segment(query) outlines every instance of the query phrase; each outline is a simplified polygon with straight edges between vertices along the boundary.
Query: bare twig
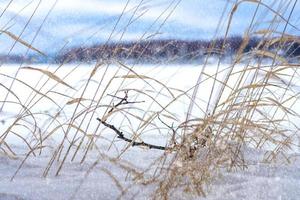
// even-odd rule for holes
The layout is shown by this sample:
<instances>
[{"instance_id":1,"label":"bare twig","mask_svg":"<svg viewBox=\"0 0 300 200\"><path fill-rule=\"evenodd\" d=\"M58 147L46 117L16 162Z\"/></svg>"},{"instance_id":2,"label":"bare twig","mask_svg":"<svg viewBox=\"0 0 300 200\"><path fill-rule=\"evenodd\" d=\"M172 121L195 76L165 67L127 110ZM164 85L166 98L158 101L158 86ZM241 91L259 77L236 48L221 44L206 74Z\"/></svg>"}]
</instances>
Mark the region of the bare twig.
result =
<instances>
[{"instance_id":1,"label":"bare twig","mask_svg":"<svg viewBox=\"0 0 300 200\"><path fill-rule=\"evenodd\" d=\"M137 142L131 139L124 136L123 132L122 132L115 127L114 125L108 124L108 123L104 121L99 118L96 119L105 126L109 128L115 132L118 136L118 138L119 138L129 143L131 143L132 146L141 146L148 147L150 149L166 150L170 150L170 148L168 147L162 146L146 143L142 141L143 142Z\"/></svg>"},{"instance_id":2,"label":"bare twig","mask_svg":"<svg viewBox=\"0 0 300 200\"><path fill-rule=\"evenodd\" d=\"M120 97L112 95L107 95L112 97L115 98L120 99L120 101L109 110L108 113L114 112L113 111L114 109L121 105L129 104L142 103L145 101L133 101L135 102L128 101L128 91L125 91L125 95L124 97Z\"/></svg>"},{"instance_id":3,"label":"bare twig","mask_svg":"<svg viewBox=\"0 0 300 200\"><path fill-rule=\"evenodd\" d=\"M106 121L99 118L96 119L100 122L100 123L114 131L118 136L118 138L119 138L129 143L131 143L132 146L142 146L147 147L150 149L168 150L172 149L171 148L163 146L156 145L143 142L137 142L131 139L124 136L123 132L122 132L115 127L115 126L108 123ZM132 102L128 101L128 91L125 91L125 96L123 97L119 97L111 95L109 95L120 100L117 104L112 107L108 112L109 113L113 112L118 106L123 105L137 103L139 103L143 101L137 102L136 101Z\"/></svg>"}]
</instances>

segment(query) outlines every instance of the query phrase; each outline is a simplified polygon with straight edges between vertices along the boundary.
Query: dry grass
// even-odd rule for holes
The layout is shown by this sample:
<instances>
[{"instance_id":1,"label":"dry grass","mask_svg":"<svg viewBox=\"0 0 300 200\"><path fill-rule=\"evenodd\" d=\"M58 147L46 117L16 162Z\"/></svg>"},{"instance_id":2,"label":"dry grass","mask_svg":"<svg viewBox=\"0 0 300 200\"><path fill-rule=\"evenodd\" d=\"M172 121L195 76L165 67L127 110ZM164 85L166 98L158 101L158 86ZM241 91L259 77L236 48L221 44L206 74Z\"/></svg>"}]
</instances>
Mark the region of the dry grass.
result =
<instances>
[{"instance_id":1,"label":"dry grass","mask_svg":"<svg viewBox=\"0 0 300 200\"><path fill-rule=\"evenodd\" d=\"M22 162L12 178L16 176L28 158L32 156L38 156L44 152L49 153L49 161L42 176L48 176L51 171L57 175L61 174L66 161L74 161L85 162L90 152L98 153L100 158L91 166L91 170L103 160L108 160L129 173L136 184L153 185L157 188L152 198L159 199L170 199L179 191L205 196L209 184L224 169L246 169L248 162L243 156L245 148L267 149L263 162L271 162L283 157L289 162L289 152L298 147L299 129L294 122L299 119L299 110L295 110L299 101L299 63L291 63L279 54L280 48L289 42L299 40L297 36L285 33L288 28L298 28L290 22L297 1L281 1L281 5L291 8L284 11L273 8L259 1L242 0L233 5L228 17L224 16L220 20L219 26L226 24L225 38L229 35L232 21L242 4L253 4L264 9L274 17L265 30L258 30L261 19L254 13L251 23L245 32L243 44L228 67L222 67L221 58L218 59L216 71L212 73L207 69L208 61L211 55L208 54L200 71L198 81L193 87L185 91L170 87L165 83L155 77L150 77L136 72L135 64L128 66L116 60L108 61L99 60L91 69L86 79L79 80L76 85L70 85L73 73L80 69L79 64L60 72L66 66L62 64L54 69L21 65L13 77L0 71L1 78L6 80L0 86L2 92L0 113L8 112L13 113L12 117L4 121L0 139L0 152L11 159L22 158ZM163 155L144 169L140 169L122 159L122 155L133 146L151 147L148 152L163 150ZM260 44L249 53L243 53L252 35L258 35L270 42ZM8 137L17 137L28 148L27 152L18 153L8 141ZM161 135L165 144L150 143L142 139L148 132L155 132ZM163 18L161 26L163 26L180 1L173 1L157 20ZM32 86L18 74L24 70L33 75L40 75L40 79ZM18 36L5 30L0 31L34 51L41 52ZM100 169L113 179L123 196L130 188L124 188L107 168ZM187 111L185 116L176 116L176 107L183 104ZM204 100L199 93L208 83L210 92ZM25 98L15 91L16 86L29 92ZM108 144L109 150L103 151L103 143ZM276 49L271 52L269 47L276 43ZM267 64L263 61L266 56L272 61ZM153 146L159 146L160 150L152 150ZM108 70L112 65L117 66L112 70ZM126 134L123 138L118 131ZM140 40L145 40L146 32ZM209 48L214 49L214 41ZM53 138L61 138L54 143ZM133 82L136 87L130 87Z\"/></svg>"}]
</instances>

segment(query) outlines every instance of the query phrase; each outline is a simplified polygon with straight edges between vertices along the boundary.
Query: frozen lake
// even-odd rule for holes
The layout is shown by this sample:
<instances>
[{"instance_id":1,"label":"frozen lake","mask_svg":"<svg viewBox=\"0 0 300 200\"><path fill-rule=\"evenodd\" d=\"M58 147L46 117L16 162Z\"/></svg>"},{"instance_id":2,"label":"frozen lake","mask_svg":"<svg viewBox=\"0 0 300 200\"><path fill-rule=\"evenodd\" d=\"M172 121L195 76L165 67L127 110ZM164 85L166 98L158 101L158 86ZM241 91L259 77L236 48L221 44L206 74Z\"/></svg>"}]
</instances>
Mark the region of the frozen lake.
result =
<instances>
[{"instance_id":1,"label":"frozen lake","mask_svg":"<svg viewBox=\"0 0 300 200\"><path fill-rule=\"evenodd\" d=\"M59 83L42 72L29 69L19 69L19 66L10 65L1 67L1 83L7 87L11 87L12 92L8 96L2 95L1 100L3 102L5 98L7 102L3 103L1 119L7 127L13 118L26 112L25 106L40 119L35 122L41 127L46 127L45 123L50 117L60 113L59 119L63 123L68 120L73 115L85 113L86 115L82 123L88 126L87 131L93 131L98 122L88 123L91 118L102 117L109 104L118 102L118 97L124 97L124 91L128 91L129 100L140 102L133 105L125 105L136 107L134 112L143 118L155 112L160 112L164 110L163 114L171 119L174 118L178 122L183 122L185 119L192 93L202 68L198 66L181 65L175 66L135 66L131 71L124 67L109 65L100 66L94 76L88 81L94 66L82 65L78 66L74 65L64 65L63 67L42 65L30 67L46 70L53 73L58 77L63 80L65 84ZM194 107L194 117L203 117L211 91L213 81L210 79L203 81L200 85L199 96ZM216 70L214 66L207 66L206 73L213 75ZM6 94L8 88L0 87L1 93ZM132 120L133 125L139 126L140 120ZM10 142L16 142L16 138L11 139L7 138ZM224 76L226 70L217 76ZM75 101L81 98L81 104L77 105L78 101ZM92 107L91 111L84 110L88 107ZM17 74L15 82L11 79ZM120 120L124 121L124 116L120 116ZM221 66L224 70L229 66ZM25 68L29 66L24 65Z\"/></svg>"},{"instance_id":2,"label":"frozen lake","mask_svg":"<svg viewBox=\"0 0 300 200\"><path fill-rule=\"evenodd\" d=\"M235 66L233 70L230 65L217 65L209 64L203 71L203 66L179 65L155 66L137 66L107 65L74 65L54 65L22 65L5 65L0 68L1 133L0 176L0 199L116 199L120 194L120 187L113 178L112 174L118 179L124 188L130 187L124 198L144 199L149 197L154 190L154 185L147 186L135 185L127 177L123 169L101 156L116 157L120 155L124 161L132 162L140 169L144 169L163 154L162 151L128 146L126 142L116 139L116 134L104 126L100 126L97 117L104 119L123 131L128 137L134 136L136 140L163 146L169 144L172 134L166 125L177 127L187 119L187 114L190 108L189 119L201 120L204 116L213 113L215 104L225 105L237 83L241 79L245 90L255 85L247 86L254 77L259 84L266 75L268 67L257 70L251 65L242 78L240 74L244 69L243 65ZM223 177L215 181L212 187L206 190L210 191L207 199L252 199L253 195L258 199L298 199L300 180L298 155L293 153L298 147L297 135L299 130L297 126L298 117L292 114L300 114L299 96L299 76L295 71L278 67L282 77L270 76L270 84L263 98L272 102L271 106L266 106L260 111L274 117L274 124L279 119L286 119L279 124L289 129L288 135L294 135L290 155L293 163L289 165L273 165L261 164L259 160L263 155L263 151L250 149L247 155L250 165L245 172L239 171L232 173L225 172ZM62 143L61 156L65 153L71 144L72 148L60 175L54 176L59 167L63 156L53 162L51 169L47 173L47 178L41 178L51 158ZM11 180L25 156L31 149L35 149L35 155L31 154L12 182ZM197 95L193 98L193 90L202 71ZM246 93L240 92L234 103L238 104ZM85 157L90 141L96 142L94 146ZM117 105L127 93L127 104ZM273 109L277 101L283 103L281 109ZM230 71L231 75L225 87L221 87ZM263 123L263 120L254 114L254 119ZM282 89L272 86L282 83ZM221 106L215 111L221 113L223 107ZM269 144L264 150L275 147ZM193 107L189 107L192 98L194 102ZM13 159L8 159L4 154L8 154ZM287 75L295 75L290 80ZM100 163L92 169L96 161ZM84 157L85 163L79 163ZM290 100L294 94L295 100ZM40 155L39 147L43 149ZM222 94L218 101L218 94ZM242 113L243 109L235 113ZM177 135L183 134L182 130ZM193 197L183 196L188 199ZM87 173L92 167L91 173Z\"/></svg>"}]
</instances>

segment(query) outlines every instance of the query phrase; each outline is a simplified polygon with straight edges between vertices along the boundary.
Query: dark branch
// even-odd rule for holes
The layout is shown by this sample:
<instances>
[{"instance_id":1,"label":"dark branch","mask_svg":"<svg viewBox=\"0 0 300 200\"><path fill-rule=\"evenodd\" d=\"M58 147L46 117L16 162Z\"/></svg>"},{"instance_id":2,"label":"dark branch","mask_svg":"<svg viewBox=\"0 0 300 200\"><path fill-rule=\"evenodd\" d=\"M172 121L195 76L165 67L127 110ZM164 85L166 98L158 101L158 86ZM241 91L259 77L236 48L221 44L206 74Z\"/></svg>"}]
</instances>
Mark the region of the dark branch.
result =
<instances>
[{"instance_id":1,"label":"dark branch","mask_svg":"<svg viewBox=\"0 0 300 200\"><path fill-rule=\"evenodd\" d=\"M167 124L162 120L161 120L159 115L158 114L158 118L161 122L162 123L171 130L172 130L173 135L172 133L172 139L171 139L175 147L176 145L177 147L176 137L175 139L176 133L176 131L173 127L173 123L172 126L170 126Z\"/></svg>"},{"instance_id":2,"label":"dark branch","mask_svg":"<svg viewBox=\"0 0 300 200\"><path fill-rule=\"evenodd\" d=\"M166 150L170 150L170 148L168 147L156 145L151 144L143 142L137 142L124 136L123 132L122 132L116 128L116 127L112 125L107 123L108 122L103 121L99 118L96 119L105 126L109 128L115 132L118 135L118 139L119 138L129 143L131 143L132 146L141 146L148 147L150 149Z\"/></svg>"},{"instance_id":3,"label":"dark branch","mask_svg":"<svg viewBox=\"0 0 300 200\"><path fill-rule=\"evenodd\" d=\"M110 96L114 98L116 98L120 100L116 105L112 105L114 106L107 112L109 113L113 112L114 109L121 105L131 104L142 103L145 101L128 101L128 91L125 91L125 95L124 97L120 97L108 94L110 95L107 96Z\"/></svg>"},{"instance_id":4,"label":"dark branch","mask_svg":"<svg viewBox=\"0 0 300 200\"><path fill-rule=\"evenodd\" d=\"M137 142L129 138L125 137L123 133L114 126L104 121L99 118L96 119L100 122L100 123L114 131L118 136L118 138L119 138L129 143L131 143L132 146L142 146L147 147L150 149L167 150L171 149L171 148L163 146L155 145L143 142ZM108 95L118 99L119 99L119 102L111 108L108 112L109 113L113 112L118 106L128 104L140 103L144 101L139 102L135 101L136 102L132 102L128 101L128 91L125 91L125 93L124 97L119 97L111 95Z\"/></svg>"}]
</instances>

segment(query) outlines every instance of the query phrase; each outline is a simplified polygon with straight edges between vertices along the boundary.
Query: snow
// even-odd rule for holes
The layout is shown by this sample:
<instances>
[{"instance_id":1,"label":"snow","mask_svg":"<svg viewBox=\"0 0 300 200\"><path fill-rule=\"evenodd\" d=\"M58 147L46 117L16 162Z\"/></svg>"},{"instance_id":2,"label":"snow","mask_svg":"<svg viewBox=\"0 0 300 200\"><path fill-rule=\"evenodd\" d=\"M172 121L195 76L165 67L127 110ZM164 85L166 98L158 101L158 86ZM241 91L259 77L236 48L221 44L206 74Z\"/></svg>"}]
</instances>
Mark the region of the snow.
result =
<instances>
[{"instance_id":1,"label":"snow","mask_svg":"<svg viewBox=\"0 0 300 200\"><path fill-rule=\"evenodd\" d=\"M61 175L57 176L51 175L46 178L40 177L49 159L48 155L30 159L15 178L12 182L10 180L22 159L10 160L0 156L0 174L1 178L0 183L0 200L13 199L22 199L26 200L51 199L117 199L121 194L114 182L108 175L101 170L102 166L108 168L118 179L124 187L132 184L131 180L125 180L126 174L118 167L102 160L86 177L86 173L93 163L92 159L80 165L79 162L67 163ZM223 172L221 176L216 179L208 190L208 194L206 198L202 198L184 195L177 196L173 199L200 199L223 200L258 199L262 200L275 199L298 199L300 195L300 165L299 155L295 155L293 163L288 165L276 164L268 164L260 163L256 160L245 171ZM154 191L153 186L146 186L136 185L130 189L123 199L131 199L134 195L134 199L148 199ZM134 157L135 160L140 161L135 163L145 164L144 162L154 159L158 156L159 152L155 152L147 150L142 150L137 148L133 148L127 153L126 158ZM252 151L252 156L256 159L260 156L260 152Z\"/></svg>"},{"instance_id":2,"label":"snow","mask_svg":"<svg viewBox=\"0 0 300 200\"><path fill-rule=\"evenodd\" d=\"M212 190L207 199L266 199L264 200L271 199L299 199L300 193L300 183L299 160L299 155L293 155L293 164L286 165L284 164L268 164L259 162L258 158L261 152L253 151L252 150L251 157L255 159L253 163L249 164L248 168L244 171L227 172L223 174L220 180L216 181L213 185Z\"/></svg>"},{"instance_id":3,"label":"snow","mask_svg":"<svg viewBox=\"0 0 300 200\"><path fill-rule=\"evenodd\" d=\"M80 151L73 162L68 158L60 174L55 176L61 160L55 161L47 177L42 176L54 150L53 146L61 141L62 133L54 133L51 139L45 144L50 146L40 155L31 155L13 179L12 178L25 157L24 152L28 151L27 147L22 143L20 139L12 136L6 140L14 151L20 153L15 159L10 159L0 154L0 200L10 199L17 200L60 199L117 199L121 194L119 187L109 173L110 173L118 180L122 188L129 188L122 199L149 199L155 190L156 185L143 185L134 183L123 169L105 157L99 157L100 152L114 158L126 147L126 143L117 140L115 148L108 150L112 136L110 131L103 136L110 141L98 141L100 149L95 149L90 151L84 163L79 163L85 152ZM264 200L271 199L300 199L300 154L294 153L289 154L291 162L290 164L284 164L280 162L272 164L261 162L263 156L266 150L259 151L246 147L245 152L248 168L243 171L239 170L229 171L223 170L212 182L211 186L207 190L207 198L201 198L177 192L172 199L207 199L221 200L260 199ZM133 69L138 73L153 77L169 87L180 89L185 91L193 87L201 70L200 66L166 66L162 67L150 66L140 66ZM84 82L89 77L91 70L91 66L80 66L74 70L74 66L65 66L54 73L61 78L70 72L71 75L63 79L77 90L73 90L52 80L48 81L41 91L46 93L52 90L76 97L80 96ZM121 157L123 161L134 163L138 169L144 169L163 153L158 150L149 150L131 146ZM21 69L17 77L36 88L40 88L47 79L42 73ZM7 127L12 117L16 116L21 108L6 103L0 119L6 122L0 127L1 133ZM169 110L176 110L176 117L183 121L188 107L187 99L183 97L176 104L171 106ZM164 145L168 136L166 133L157 134L152 130L141 136L145 141L158 143ZM209 93L212 82L208 82L201 88L199 100L199 108L195 108L194 113L199 113L200 108L204 106ZM32 106L32 112L48 111L53 114L53 103L46 100ZM21 83L12 89L20 98L21 102L25 103L30 94L30 89L21 86ZM138 87L145 90L152 88L141 81L129 80L122 88ZM14 74L19 66L6 65L1 67L1 74ZM99 80L106 68L100 68L94 78L95 84L90 86L87 91L94 91ZM108 71L103 84L107 83L117 70L116 66L111 66ZM58 119L62 121L67 118L74 107L70 104L70 107L64 107L65 115ZM117 90L121 80L115 79L109 90L113 91ZM60 106L70 99L61 97L57 99L55 94L52 98L57 101ZM11 80L1 75L0 82L8 87ZM154 85L166 95L170 95L157 81ZM212 65L207 67L207 73L213 74L216 68ZM163 104L167 102L167 97L156 96L158 100ZM92 133L97 125L96 119L95 124L91 124L87 130ZM148 107L147 101L142 107L157 110L157 106ZM40 117L37 123L42 125L47 119ZM91 98L94 92L87 92L84 97ZM48 70L54 72L57 66L50 66ZM101 116L102 112L98 110L94 118ZM40 65L35 67L46 69L47 65ZM117 75L126 75L125 71L120 71ZM137 128L140 124L132 123L132 127ZM122 119L118 117L111 121L115 122ZM9 96L7 100L15 100L13 96ZM21 127L17 127L14 131L21 131ZM6 94L5 90L1 87L1 93ZM140 96L136 96L138 100L144 100ZM229 66L222 65L222 70ZM300 107L295 104L295 109ZM26 138L31 138L29 133ZM85 121L82 127L86 127ZM1 96L1 101L5 98Z\"/></svg>"}]
</instances>

